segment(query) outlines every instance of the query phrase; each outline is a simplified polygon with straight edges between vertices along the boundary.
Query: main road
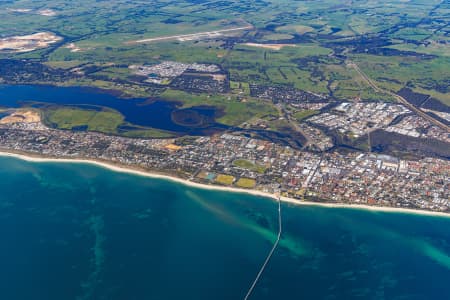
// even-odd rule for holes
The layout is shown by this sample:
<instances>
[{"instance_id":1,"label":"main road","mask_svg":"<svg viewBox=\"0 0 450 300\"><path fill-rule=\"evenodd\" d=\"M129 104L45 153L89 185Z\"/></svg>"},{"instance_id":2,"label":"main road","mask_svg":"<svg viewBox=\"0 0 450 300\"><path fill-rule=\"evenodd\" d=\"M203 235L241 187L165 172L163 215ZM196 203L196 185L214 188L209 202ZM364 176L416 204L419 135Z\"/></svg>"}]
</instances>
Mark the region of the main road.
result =
<instances>
[{"instance_id":1,"label":"main road","mask_svg":"<svg viewBox=\"0 0 450 300\"><path fill-rule=\"evenodd\" d=\"M429 115L423 111L407 101L406 99L401 96L394 93L388 90L382 89L375 84L359 67L355 62L348 61L347 65L355 70L367 83L369 85L377 92L384 93L389 95L393 97L398 101L420 116L431 122L433 124L450 133L450 127Z\"/></svg>"}]
</instances>

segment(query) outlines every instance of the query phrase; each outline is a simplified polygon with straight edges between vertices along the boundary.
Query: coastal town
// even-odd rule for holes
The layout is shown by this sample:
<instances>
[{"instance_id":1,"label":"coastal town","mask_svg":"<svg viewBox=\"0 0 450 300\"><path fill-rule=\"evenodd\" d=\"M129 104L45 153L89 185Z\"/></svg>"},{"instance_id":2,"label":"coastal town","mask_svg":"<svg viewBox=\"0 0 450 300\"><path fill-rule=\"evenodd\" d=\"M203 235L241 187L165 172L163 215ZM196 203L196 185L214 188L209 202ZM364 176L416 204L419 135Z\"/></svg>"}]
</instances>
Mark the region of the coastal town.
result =
<instances>
[{"instance_id":1,"label":"coastal town","mask_svg":"<svg viewBox=\"0 0 450 300\"><path fill-rule=\"evenodd\" d=\"M143 299L248 300L297 299L352 300L450 300L450 259L450 0L358 0L232 1L166 0L139 1L119 0L0 0L0 292L4 300L139 300Z\"/></svg>"},{"instance_id":2,"label":"coastal town","mask_svg":"<svg viewBox=\"0 0 450 300\"><path fill-rule=\"evenodd\" d=\"M450 212L450 191L449 187L450 165L449 161L436 158L426 158L415 160L401 159L388 155L358 152L341 152L337 151L317 153L297 150L268 141L254 139L231 132L218 134L208 137L184 137L173 139L135 139L90 132L81 132L52 129L43 125L34 113L17 113L0 123L0 149L5 152L23 153L52 158L66 158L94 160L176 177L198 183L255 190L270 194L278 193L299 202L306 201L351 204L359 204L388 207L417 209L444 212ZM399 108L392 107L392 111L399 113L404 112Z\"/></svg>"}]
</instances>

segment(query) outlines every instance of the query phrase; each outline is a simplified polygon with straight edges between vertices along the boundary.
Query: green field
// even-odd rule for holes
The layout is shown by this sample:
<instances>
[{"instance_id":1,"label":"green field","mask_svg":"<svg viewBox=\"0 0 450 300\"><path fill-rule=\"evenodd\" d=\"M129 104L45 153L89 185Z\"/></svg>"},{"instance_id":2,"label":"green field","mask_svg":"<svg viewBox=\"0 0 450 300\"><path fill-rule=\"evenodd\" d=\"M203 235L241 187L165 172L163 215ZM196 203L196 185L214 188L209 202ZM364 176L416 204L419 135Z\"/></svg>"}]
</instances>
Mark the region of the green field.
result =
<instances>
[{"instance_id":1,"label":"green field","mask_svg":"<svg viewBox=\"0 0 450 300\"><path fill-rule=\"evenodd\" d=\"M61 129L73 129L79 127L86 126L87 130L108 133L115 133L118 126L122 124L124 120L122 115L113 111L101 111L85 110L66 108L62 108L60 109L54 109L46 110L44 114L45 117L45 121Z\"/></svg>"},{"instance_id":2,"label":"green field","mask_svg":"<svg viewBox=\"0 0 450 300\"><path fill-rule=\"evenodd\" d=\"M352 59L357 62L360 68L371 78L376 81L378 85L387 89L395 92L407 85L417 92L422 92L430 94L450 106L450 91L448 81L450 77L450 60L444 57L440 57L427 60L422 60L417 58L403 57L392 57L388 60L382 56L355 55ZM448 92L443 92L439 90L445 90Z\"/></svg>"},{"instance_id":3,"label":"green field","mask_svg":"<svg viewBox=\"0 0 450 300\"><path fill-rule=\"evenodd\" d=\"M319 113L319 111L313 110L303 110L295 113L294 116L297 120L298 121L300 122L310 117Z\"/></svg>"},{"instance_id":4,"label":"green field","mask_svg":"<svg viewBox=\"0 0 450 300\"><path fill-rule=\"evenodd\" d=\"M236 186L238 187L245 188L254 188L256 185L256 180L254 179L245 178L241 178L236 182Z\"/></svg>"},{"instance_id":5,"label":"green field","mask_svg":"<svg viewBox=\"0 0 450 300\"><path fill-rule=\"evenodd\" d=\"M200 105L209 105L217 107L223 110L224 116L218 118L217 121L226 125L233 126L237 126L255 117L261 118L260 117L270 114L277 114L277 112L270 103L250 99L243 101L239 100L233 95L226 96L222 95L194 94L190 94L182 91L172 90L167 90L159 97L171 101L177 101L182 102L184 108Z\"/></svg>"},{"instance_id":6,"label":"green field","mask_svg":"<svg viewBox=\"0 0 450 300\"><path fill-rule=\"evenodd\" d=\"M265 172L266 168L265 166L259 165L247 160L243 159L238 159L233 162L233 165L238 167L250 170L261 174Z\"/></svg>"},{"instance_id":7,"label":"green field","mask_svg":"<svg viewBox=\"0 0 450 300\"><path fill-rule=\"evenodd\" d=\"M407 86L419 92L431 95L449 105L450 51L449 42L450 4L436 0L387 0L381 5L375 1L365 0L344 2L336 0L298 1L281 0L273 1L241 1L237 0L204 2L156 0L151 3L122 0L109 1L20 0L0 2L0 37L31 34L42 31L52 32L64 38L62 42L54 44L47 48L25 53L0 52L0 59L29 59L57 69L80 71L84 75L66 80L48 80L37 83L64 85L77 85L119 90L130 96L144 97L161 95L165 99L182 101L185 106L205 104L221 107L226 114L218 121L232 126L274 111L273 107L250 99L250 85L283 85L348 101L354 99L393 101L391 97L375 91L353 70L346 65L348 59L356 62L365 73L381 87L395 91ZM230 91L221 95L213 95L176 91L168 86L157 87L143 84L137 80L128 67L133 64L154 64L167 60L189 63L218 64L228 77ZM147 43L129 43L136 40L249 26L254 28L196 40L170 39ZM247 43L258 44L265 43L290 45L277 50L244 45ZM115 126L107 121L105 128L91 124L91 128L109 132ZM41 8L54 10L54 16L39 15Z\"/></svg>"},{"instance_id":8,"label":"green field","mask_svg":"<svg viewBox=\"0 0 450 300\"><path fill-rule=\"evenodd\" d=\"M129 137L156 138L164 138L173 137L174 135L169 132L156 129L143 127L140 129L123 131L119 132L118 127L125 124L123 116L119 113L115 111L107 109L100 111L77 109L79 108L69 108L59 107L57 108L51 108L43 110L44 123L56 128L68 130L79 129L104 133L109 134L118 134Z\"/></svg>"},{"instance_id":9,"label":"green field","mask_svg":"<svg viewBox=\"0 0 450 300\"><path fill-rule=\"evenodd\" d=\"M219 184L226 185L232 185L235 179L234 177L230 175L220 174L215 178L215 182Z\"/></svg>"}]
</instances>

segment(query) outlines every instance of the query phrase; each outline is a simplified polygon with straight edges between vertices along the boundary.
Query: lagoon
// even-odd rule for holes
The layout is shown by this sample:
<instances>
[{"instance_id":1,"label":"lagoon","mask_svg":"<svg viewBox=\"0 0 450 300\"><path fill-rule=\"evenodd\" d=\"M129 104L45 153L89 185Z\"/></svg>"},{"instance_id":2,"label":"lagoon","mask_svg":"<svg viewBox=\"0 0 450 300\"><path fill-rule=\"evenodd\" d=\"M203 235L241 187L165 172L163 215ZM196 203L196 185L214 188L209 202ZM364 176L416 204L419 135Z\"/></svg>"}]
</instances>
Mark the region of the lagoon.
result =
<instances>
[{"instance_id":1,"label":"lagoon","mask_svg":"<svg viewBox=\"0 0 450 300\"><path fill-rule=\"evenodd\" d=\"M16 108L24 106L42 107L49 106L65 106L96 110L107 108L115 110L124 116L125 120L133 125L148 127L169 131L182 135L186 134L193 135L202 135L224 130L229 127L215 122L215 118L221 114L216 108L204 106L192 107L188 109L177 109L180 103L151 98L132 98L128 99L120 98L112 92L103 90L83 87L65 87L38 85L0 85L0 107L11 108Z\"/></svg>"}]
</instances>

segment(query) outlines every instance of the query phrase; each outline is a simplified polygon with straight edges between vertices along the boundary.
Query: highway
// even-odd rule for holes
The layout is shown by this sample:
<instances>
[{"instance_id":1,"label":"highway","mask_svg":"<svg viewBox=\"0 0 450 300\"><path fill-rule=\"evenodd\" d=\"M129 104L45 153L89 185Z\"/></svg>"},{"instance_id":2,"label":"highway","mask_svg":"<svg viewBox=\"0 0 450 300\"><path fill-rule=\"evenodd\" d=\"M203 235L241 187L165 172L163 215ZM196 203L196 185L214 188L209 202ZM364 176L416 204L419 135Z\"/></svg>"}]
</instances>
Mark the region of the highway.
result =
<instances>
[{"instance_id":1,"label":"highway","mask_svg":"<svg viewBox=\"0 0 450 300\"><path fill-rule=\"evenodd\" d=\"M450 127L429 115L420 109L410 103L404 98L388 90L382 89L375 84L359 67L356 63L348 61L347 65L352 68L359 73L359 74L367 83L369 85L377 92L384 93L394 97L397 101L401 103L420 116L431 122L433 124L450 133Z\"/></svg>"},{"instance_id":2,"label":"highway","mask_svg":"<svg viewBox=\"0 0 450 300\"><path fill-rule=\"evenodd\" d=\"M311 143L311 137L302 130L295 119L292 118L291 114L287 112L283 104L277 104L275 106L279 112L280 116L284 117L294 130L300 133L306 140L303 146L302 145L302 149L306 149Z\"/></svg>"}]
</instances>

